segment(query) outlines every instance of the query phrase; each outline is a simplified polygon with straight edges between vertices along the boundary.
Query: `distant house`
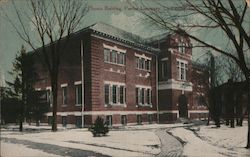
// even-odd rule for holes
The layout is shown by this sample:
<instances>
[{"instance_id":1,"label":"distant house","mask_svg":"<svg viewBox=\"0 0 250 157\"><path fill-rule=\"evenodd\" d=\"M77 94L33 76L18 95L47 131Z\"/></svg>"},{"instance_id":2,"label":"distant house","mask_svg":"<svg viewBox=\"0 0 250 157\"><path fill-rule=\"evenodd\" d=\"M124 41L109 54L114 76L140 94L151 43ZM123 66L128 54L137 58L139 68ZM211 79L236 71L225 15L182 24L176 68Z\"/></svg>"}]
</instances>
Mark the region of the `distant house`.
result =
<instances>
[{"instance_id":1,"label":"distant house","mask_svg":"<svg viewBox=\"0 0 250 157\"><path fill-rule=\"evenodd\" d=\"M103 23L96 23L73 34L65 51L61 56L61 63L59 72L58 107L57 119L59 124L66 126L73 125L80 126L83 118L86 126L90 125L99 116L105 117L106 121L110 126L117 125L144 124L159 122L172 122L180 117L189 118L205 118L208 111L204 104L197 104L194 100L197 94L205 93L207 89L205 85L209 77L205 77L205 82L200 82L194 81L199 78L193 78L193 72L200 74L194 77L206 75L206 70L193 67L192 58L192 45L188 38L175 35L163 35L147 39L143 39L136 35ZM35 54L36 68L39 74L40 79L35 86L36 90L47 90L47 100L51 101L51 96L50 92L51 88L48 73L43 66L40 54ZM83 66L81 66L81 42L83 46ZM84 100L82 98L82 80L84 80ZM46 114L49 122L51 118L52 111ZM196 88L201 88L198 93ZM84 102L84 108L80 105ZM84 77L82 78L82 72Z\"/></svg>"}]
</instances>

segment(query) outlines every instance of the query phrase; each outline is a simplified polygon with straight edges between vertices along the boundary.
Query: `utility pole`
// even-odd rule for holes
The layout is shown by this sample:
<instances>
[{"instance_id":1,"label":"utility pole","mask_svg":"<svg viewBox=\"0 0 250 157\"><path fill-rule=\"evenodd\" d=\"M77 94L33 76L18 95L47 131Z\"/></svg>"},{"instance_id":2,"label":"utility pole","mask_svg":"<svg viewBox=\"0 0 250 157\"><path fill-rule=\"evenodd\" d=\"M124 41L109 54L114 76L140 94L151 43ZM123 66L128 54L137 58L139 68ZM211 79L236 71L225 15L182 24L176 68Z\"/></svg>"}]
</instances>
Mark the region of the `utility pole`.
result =
<instances>
[{"instance_id":1,"label":"utility pole","mask_svg":"<svg viewBox=\"0 0 250 157\"><path fill-rule=\"evenodd\" d=\"M81 39L81 83L82 81L81 85L82 91L82 96L81 94L82 98L82 102L81 115L82 120L81 121L81 126L83 129L84 125L84 113L83 115L84 109L84 104L85 106L84 101L85 103L84 98L84 61L83 63L84 55L84 49L83 42Z\"/></svg>"}]
</instances>

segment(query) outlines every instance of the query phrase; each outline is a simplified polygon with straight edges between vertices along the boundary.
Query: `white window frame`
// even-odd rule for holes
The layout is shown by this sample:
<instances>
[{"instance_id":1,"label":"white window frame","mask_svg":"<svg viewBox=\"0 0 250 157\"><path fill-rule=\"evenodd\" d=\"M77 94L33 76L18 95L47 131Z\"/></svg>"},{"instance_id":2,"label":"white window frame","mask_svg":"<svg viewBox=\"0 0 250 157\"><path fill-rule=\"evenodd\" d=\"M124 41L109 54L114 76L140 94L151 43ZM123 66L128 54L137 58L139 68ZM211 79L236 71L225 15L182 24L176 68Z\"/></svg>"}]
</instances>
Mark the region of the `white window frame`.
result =
<instances>
[{"instance_id":1,"label":"white window frame","mask_svg":"<svg viewBox=\"0 0 250 157\"><path fill-rule=\"evenodd\" d=\"M67 106L68 102L68 98L67 97L68 93L67 89L67 85L63 85L63 87L61 84L62 92L62 106ZM64 89L66 89L66 95L64 90ZM65 103L65 101L66 101L66 102Z\"/></svg>"},{"instance_id":2,"label":"white window frame","mask_svg":"<svg viewBox=\"0 0 250 157\"><path fill-rule=\"evenodd\" d=\"M103 43L104 51L103 49L104 57L104 62L106 63L118 65L123 66L125 66L126 50L118 48L116 47L118 46L111 46L104 44ZM105 58L105 50L109 50L109 58L107 61ZM122 54L123 55L122 60L120 60L121 55L119 54ZM114 56L115 58L115 59L113 58ZM121 63L119 62L121 61Z\"/></svg>"},{"instance_id":3,"label":"white window frame","mask_svg":"<svg viewBox=\"0 0 250 157\"><path fill-rule=\"evenodd\" d=\"M81 90L81 93L82 93L82 89L81 88L82 88L82 84L75 84L75 102L77 103L75 104L76 106L81 106L82 105L82 95L80 95L78 94L79 91L78 90ZM81 100L81 102L78 102L78 100L80 96L80 100ZM79 88L80 88L80 89Z\"/></svg>"},{"instance_id":4,"label":"white window frame","mask_svg":"<svg viewBox=\"0 0 250 157\"><path fill-rule=\"evenodd\" d=\"M150 57L145 56L145 54L140 55L140 54L135 53L136 69L141 70L149 71L150 73L151 69L151 64L152 58ZM145 62L148 62L149 67L147 70L147 65L146 67L147 63Z\"/></svg>"},{"instance_id":5,"label":"white window frame","mask_svg":"<svg viewBox=\"0 0 250 157\"><path fill-rule=\"evenodd\" d=\"M104 101L105 106L110 105L124 105L122 106L126 107L126 88L125 83L116 82L104 81ZM108 105L105 101L106 101L105 98L105 85L108 85L109 87L109 102ZM114 98L113 100L113 87L116 86L116 94L115 92L116 99L116 103L113 102ZM123 103L121 103L120 98L120 88L123 87Z\"/></svg>"},{"instance_id":6,"label":"white window frame","mask_svg":"<svg viewBox=\"0 0 250 157\"><path fill-rule=\"evenodd\" d=\"M104 62L110 62L111 57L111 53L110 49L104 48ZM107 54L108 54L108 55L107 56ZM106 58L107 58L107 59L106 60Z\"/></svg>"},{"instance_id":7,"label":"white window frame","mask_svg":"<svg viewBox=\"0 0 250 157\"><path fill-rule=\"evenodd\" d=\"M138 88L138 92L136 96L137 98L138 96L138 102L136 102L137 105L142 106L152 106L152 87L148 86L146 86L136 85L136 91ZM151 103L148 103L147 98L148 100L147 93L148 89L150 91L149 94L149 102ZM143 102L145 103L142 103L142 94L144 94L144 97ZM144 91L143 93L141 92Z\"/></svg>"},{"instance_id":8,"label":"white window frame","mask_svg":"<svg viewBox=\"0 0 250 157\"><path fill-rule=\"evenodd\" d=\"M186 48L185 50L186 45L183 39L183 36L178 44L178 51L183 54L185 54Z\"/></svg>"},{"instance_id":9,"label":"white window frame","mask_svg":"<svg viewBox=\"0 0 250 157\"><path fill-rule=\"evenodd\" d=\"M177 76L178 80L186 81L187 79L187 74L188 66L188 62L184 60L177 59Z\"/></svg>"},{"instance_id":10,"label":"white window frame","mask_svg":"<svg viewBox=\"0 0 250 157\"><path fill-rule=\"evenodd\" d=\"M106 105L110 104L111 100L110 102L110 93L111 93L110 89L110 85L108 84L104 84L104 104ZM106 102L106 87L108 87L108 102Z\"/></svg>"}]
</instances>

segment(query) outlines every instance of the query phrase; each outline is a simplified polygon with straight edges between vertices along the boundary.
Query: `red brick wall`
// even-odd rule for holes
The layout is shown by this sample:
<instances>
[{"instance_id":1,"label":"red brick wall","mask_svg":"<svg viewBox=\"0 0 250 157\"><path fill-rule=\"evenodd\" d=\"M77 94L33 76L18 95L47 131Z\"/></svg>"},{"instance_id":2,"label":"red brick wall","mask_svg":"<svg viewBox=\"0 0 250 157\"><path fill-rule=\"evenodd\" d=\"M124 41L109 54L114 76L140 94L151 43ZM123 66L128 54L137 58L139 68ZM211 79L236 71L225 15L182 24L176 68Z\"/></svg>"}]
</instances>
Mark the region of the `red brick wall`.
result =
<instances>
[{"instance_id":1,"label":"red brick wall","mask_svg":"<svg viewBox=\"0 0 250 157\"><path fill-rule=\"evenodd\" d=\"M151 54L126 47L117 43L115 43L96 38L97 37L91 37L91 54L93 54L91 66L92 74L92 102L93 110L98 111L124 110L124 111L147 110L156 110L156 79L155 62L156 56ZM127 107L121 106L113 106L105 107L104 102L104 81L108 81L119 82L125 83L126 87L126 103ZM104 55L103 51L104 51L103 43L110 46L116 46L121 49L125 49L126 51L125 66L121 66L107 63L104 62ZM143 85L152 87L152 98L153 108L147 107L141 107L137 108L136 106L135 85ZM135 53L141 54L144 53L147 57L152 57L150 77L144 78L138 76L140 73L144 76L147 72L140 70L136 70L136 60ZM108 71L111 67L115 71L119 70L127 72L126 74L122 74Z\"/></svg>"}]
</instances>

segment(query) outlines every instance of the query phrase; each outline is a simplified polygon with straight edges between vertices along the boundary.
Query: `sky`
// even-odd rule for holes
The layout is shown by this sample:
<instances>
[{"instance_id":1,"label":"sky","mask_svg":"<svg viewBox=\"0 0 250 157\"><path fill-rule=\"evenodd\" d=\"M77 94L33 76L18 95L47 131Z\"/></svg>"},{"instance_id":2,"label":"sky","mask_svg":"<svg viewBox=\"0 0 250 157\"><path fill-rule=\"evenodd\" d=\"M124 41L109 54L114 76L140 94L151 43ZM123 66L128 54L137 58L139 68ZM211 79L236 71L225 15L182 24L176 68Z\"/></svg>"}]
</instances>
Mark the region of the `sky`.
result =
<instances>
[{"instance_id":1,"label":"sky","mask_svg":"<svg viewBox=\"0 0 250 157\"><path fill-rule=\"evenodd\" d=\"M139 35L143 37L149 37L163 32L153 29L143 21L143 18L141 14L133 10L129 9L130 7L126 0L88 0L89 11L85 17L83 22L80 28L83 28L92 24L100 21L120 28L125 30ZM16 54L20 49L23 43L27 48L27 50L31 50L25 43L18 35L14 29L6 19L5 17L5 13L15 22L17 22L17 18L15 16L15 12L11 8L12 4L10 0L0 0L0 6L4 13L0 11L0 75L4 75L7 80L13 78L7 72L12 70L12 63L14 59ZM220 41L222 34L220 33L197 32L199 36L203 36L203 39L216 43L220 43ZM26 4L26 0L15 0L16 6L23 10L27 9ZM193 54L194 58L198 58L204 54L204 50L198 49L194 49ZM162 1L172 5L173 1L169 0L166 1L162 0ZM190 20L198 20L203 17L195 17ZM30 23L28 21L26 27L28 27L32 30ZM136 1L132 0L130 1Z\"/></svg>"},{"instance_id":2,"label":"sky","mask_svg":"<svg viewBox=\"0 0 250 157\"><path fill-rule=\"evenodd\" d=\"M128 10L129 6L126 1L120 0L105 0L105 2L101 0L88 0L89 8L90 8L80 28L83 28L97 22L104 22L118 27L134 33L146 36L154 35L151 30L149 33L140 34L144 28L144 25L140 24L140 14L133 11ZM22 44L24 44L28 50L30 49L28 45L26 45L24 41L22 41L10 23L6 20L5 13L15 22L18 22L15 16L15 12L12 8L11 10L12 4L10 0L0 0L0 7L5 11L0 14L0 56L0 73L4 74L6 79L11 79L11 77L7 72L12 70L12 63L14 59L16 54L20 49ZM16 6L22 9L26 9L26 4L25 0L15 0ZM30 27L28 22L26 27Z\"/></svg>"}]
</instances>

